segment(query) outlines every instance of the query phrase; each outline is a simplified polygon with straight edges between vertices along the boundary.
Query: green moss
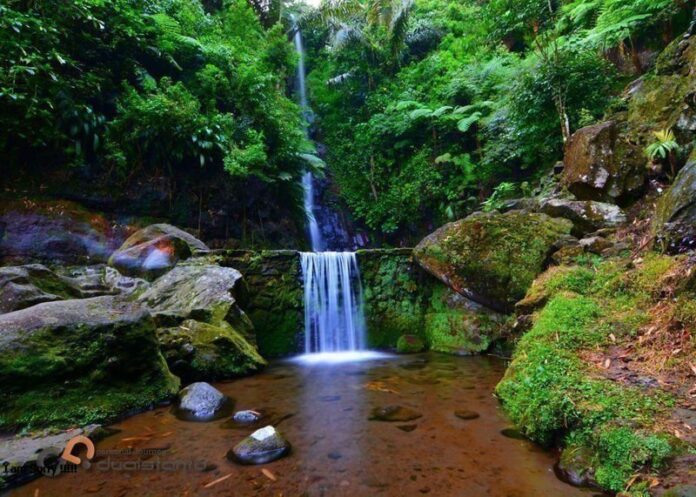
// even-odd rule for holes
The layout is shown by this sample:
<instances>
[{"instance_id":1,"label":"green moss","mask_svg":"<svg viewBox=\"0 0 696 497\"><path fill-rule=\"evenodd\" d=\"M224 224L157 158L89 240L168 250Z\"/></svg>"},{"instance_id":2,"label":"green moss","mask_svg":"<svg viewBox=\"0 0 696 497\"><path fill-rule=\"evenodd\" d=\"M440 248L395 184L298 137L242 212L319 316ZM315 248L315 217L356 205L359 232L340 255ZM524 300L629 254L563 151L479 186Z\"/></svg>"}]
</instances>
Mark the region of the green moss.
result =
<instances>
[{"instance_id":1,"label":"green moss","mask_svg":"<svg viewBox=\"0 0 696 497\"><path fill-rule=\"evenodd\" d=\"M550 444L563 436L567 445L589 449L594 456L593 467L597 468L596 480L604 487L616 491L621 490L634 472L644 466L657 467L674 451L666 437L652 433L655 420L666 414L673 404L672 398L661 392L650 393L607 380L592 373L589 365L579 358L578 351L608 346L610 333L619 334L623 326L627 330L637 326L645 314L635 306L641 301L641 295L653 288L657 274L668 266L665 261L650 259L644 266L634 271L627 272L624 265L615 261L599 264L591 274L579 267L558 271L545 278L546 290L554 288L548 303L538 314L531 330L520 339L509 369L496 390L511 418L528 437L543 444ZM569 292L570 288L583 294Z\"/></svg>"},{"instance_id":2,"label":"green moss","mask_svg":"<svg viewBox=\"0 0 696 497\"><path fill-rule=\"evenodd\" d=\"M422 339L417 336L413 335L403 335L397 340L396 349L397 353L402 354L408 354L422 352L425 348L425 344Z\"/></svg>"},{"instance_id":3,"label":"green moss","mask_svg":"<svg viewBox=\"0 0 696 497\"><path fill-rule=\"evenodd\" d=\"M596 441L597 458L599 462L595 475L597 482L603 487L616 492L622 491L636 469L648 465L655 469L660 469L668 458L673 455L673 447L668 437L649 433L641 433L627 427L607 427L600 429Z\"/></svg>"},{"instance_id":4,"label":"green moss","mask_svg":"<svg viewBox=\"0 0 696 497\"><path fill-rule=\"evenodd\" d=\"M475 214L463 220L447 225L425 239L416 250L416 257L432 272L459 291L469 292L482 302L503 310L511 310L515 303L522 299L538 274L542 272L552 245L562 236L570 233L572 225L568 220L550 218L543 214L528 213L520 211L513 211L503 214Z\"/></svg>"}]
</instances>

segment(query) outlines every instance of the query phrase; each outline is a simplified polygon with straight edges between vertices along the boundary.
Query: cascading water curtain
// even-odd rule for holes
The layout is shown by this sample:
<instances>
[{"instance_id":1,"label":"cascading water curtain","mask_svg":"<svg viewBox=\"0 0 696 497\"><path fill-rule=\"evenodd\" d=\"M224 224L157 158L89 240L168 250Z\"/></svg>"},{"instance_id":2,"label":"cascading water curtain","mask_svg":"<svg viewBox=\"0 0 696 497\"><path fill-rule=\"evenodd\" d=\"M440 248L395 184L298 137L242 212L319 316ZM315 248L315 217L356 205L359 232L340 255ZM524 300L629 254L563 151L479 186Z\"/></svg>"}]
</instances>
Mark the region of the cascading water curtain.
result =
<instances>
[{"instance_id":1,"label":"cascading water curtain","mask_svg":"<svg viewBox=\"0 0 696 497\"><path fill-rule=\"evenodd\" d=\"M304 281L305 333L305 348L307 353L357 351L365 349L365 324L362 289L356 255L350 252L323 252L321 253L302 253L301 262Z\"/></svg>"}]
</instances>

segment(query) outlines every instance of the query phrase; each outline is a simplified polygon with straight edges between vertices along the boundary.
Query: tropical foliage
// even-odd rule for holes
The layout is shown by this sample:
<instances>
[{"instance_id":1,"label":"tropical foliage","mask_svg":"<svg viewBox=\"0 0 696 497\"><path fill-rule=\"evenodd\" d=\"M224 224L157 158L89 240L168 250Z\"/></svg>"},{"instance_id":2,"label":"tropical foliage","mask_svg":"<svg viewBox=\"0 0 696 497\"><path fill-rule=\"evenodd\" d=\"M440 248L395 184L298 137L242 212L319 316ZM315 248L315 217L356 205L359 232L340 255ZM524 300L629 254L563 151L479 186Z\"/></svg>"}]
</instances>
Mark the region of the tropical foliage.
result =
<instances>
[{"instance_id":1,"label":"tropical foliage","mask_svg":"<svg viewBox=\"0 0 696 497\"><path fill-rule=\"evenodd\" d=\"M563 144L574 130L600 120L626 81L645 69L640 50L660 50L673 36L673 31L690 13L685 3L662 0L507 0L473 1L421 0L412 4L405 0L325 0L319 14L305 16L311 72L311 98L317 119L317 132L329 151L328 164L351 211L374 233L396 243L419 235L451 218L463 216L480 205L499 183L519 184L545 174L561 156ZM400 18L396 31L394 17Z\"/></svg>"}]
</instances>

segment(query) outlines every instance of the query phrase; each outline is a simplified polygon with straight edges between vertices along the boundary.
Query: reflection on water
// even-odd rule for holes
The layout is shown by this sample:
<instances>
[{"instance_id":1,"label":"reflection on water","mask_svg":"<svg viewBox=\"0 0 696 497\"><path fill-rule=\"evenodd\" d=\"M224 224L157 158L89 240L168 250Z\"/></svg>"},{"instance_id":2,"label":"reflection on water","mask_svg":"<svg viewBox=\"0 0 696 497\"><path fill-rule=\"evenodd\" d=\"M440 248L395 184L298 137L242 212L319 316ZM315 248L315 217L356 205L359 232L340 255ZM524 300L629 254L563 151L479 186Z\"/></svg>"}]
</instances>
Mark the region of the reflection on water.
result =
<instances>
[{"instance_id":1,"label":"reflection on water","mask_svg":"<svg viewBox=\"0 0 696 497\"><path fill-rule=\"evenodd\" d=\"M99 454L89 470L42 479L12 492L17 496L53 496L249 496L340 496L353 497L430 495L440 497L570 497L592 495L556 480L553 471L554 456L523 440L506 437L502 432L510 427L491 392L504 371L504 363L490 358L461 358L431 354L403 357L376 357L368 361L335 363L286 361L274 364L261 375L216 385L235 400L237 409L250 409L263 413L264 419L256 425L241 426L229 419L205 423L178 421L167 407L144 413L116 425L120 432L97 444ZM261 467L239 466L226 460L225 453L244 437L265 424L274 424L293 445L291 456ZM104 471L108 459L134 463ZM177 472L164 471L163 464L179 464ZM134 454L116 455L116 449L133 449ZM378 412L377 418L397 419L393 421L367 420ZM147 463L160 469L144 469L142 463Z\"/></svg>"}]
</instances>

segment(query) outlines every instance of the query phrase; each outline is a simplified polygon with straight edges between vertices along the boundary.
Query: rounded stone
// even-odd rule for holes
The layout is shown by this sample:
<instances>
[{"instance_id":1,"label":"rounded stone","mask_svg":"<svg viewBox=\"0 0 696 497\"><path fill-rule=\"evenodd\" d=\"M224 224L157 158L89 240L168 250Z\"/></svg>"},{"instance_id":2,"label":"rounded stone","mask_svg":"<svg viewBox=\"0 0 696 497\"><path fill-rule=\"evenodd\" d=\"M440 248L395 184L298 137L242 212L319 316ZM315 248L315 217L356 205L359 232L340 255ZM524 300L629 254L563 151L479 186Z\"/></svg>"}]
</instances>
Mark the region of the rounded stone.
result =
<instances>
[{"instance_id":1,"label":"rounded stone","mask_svg":"<svg viewBox=\"0 0 696 497\"><path fill-rule=\"evenodd\" d=\"M179 400L176 412L177 416L183 419L198 421L208 421L221 418L232 406L232 401L218 390L209 384L204 382L197 382L188 386L181 391L178 396Z\"/></svg>"},{"instance_id":2,"label":"rounded stone","mask_svg":"<svg viewBox=\"0 0 696 497\"><path fill-rule=\"evenodd\" d=\"M227 453L227 458L240 464L248 465L265 464L276 460L289 454L291 450L291 445L274 427L269 425L256 431L243 440Z\"/></svg>"}]
</instances>

